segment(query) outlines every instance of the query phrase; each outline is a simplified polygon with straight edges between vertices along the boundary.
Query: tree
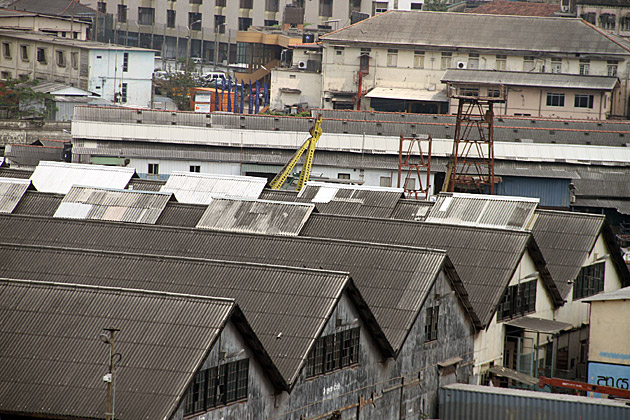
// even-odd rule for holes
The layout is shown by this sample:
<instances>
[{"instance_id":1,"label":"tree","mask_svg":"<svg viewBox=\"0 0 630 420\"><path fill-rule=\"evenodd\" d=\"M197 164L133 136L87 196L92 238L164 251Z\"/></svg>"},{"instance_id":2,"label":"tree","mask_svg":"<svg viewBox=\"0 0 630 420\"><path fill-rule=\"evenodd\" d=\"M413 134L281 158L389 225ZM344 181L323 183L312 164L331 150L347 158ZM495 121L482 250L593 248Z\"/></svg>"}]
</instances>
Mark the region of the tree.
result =
<instances>
[{"instance_id":1,"label":"tree","mask_svg":"<svg viewBox=\"0 0 630 420\"><path fill-rule=\"evenodd\" d=\"M43 119L54 107L52 100L54 96L48 93L38 92L33 89L40 81L36 79L31 80L28 76L23 76L18 79L11 79L0 81L0 117L8 119Z\"/></svg>"},{"instance_id":2,"label":"tree","mask_svg":"<svg viewBox=\"0 0 630 420\"><path fill-rule=\"evenodd\" d=\"M449 5L446 0L427 0L424 4L422 8L422 10L427 11L439 11L444 12L448 10Z\"/></svg>"},{"instance_id":3,"label":"tree","mask_svg":"<svg viewBox=\"0 0 630 420\"><path fill-rule=\"evenodd\" d=\"M198 85L197 78L189 71L170 71L162 78L154 81L156 87L160 93L174 100L179 110L186 111L190 110L190 90Z\"/></svg>"}]
</instances>

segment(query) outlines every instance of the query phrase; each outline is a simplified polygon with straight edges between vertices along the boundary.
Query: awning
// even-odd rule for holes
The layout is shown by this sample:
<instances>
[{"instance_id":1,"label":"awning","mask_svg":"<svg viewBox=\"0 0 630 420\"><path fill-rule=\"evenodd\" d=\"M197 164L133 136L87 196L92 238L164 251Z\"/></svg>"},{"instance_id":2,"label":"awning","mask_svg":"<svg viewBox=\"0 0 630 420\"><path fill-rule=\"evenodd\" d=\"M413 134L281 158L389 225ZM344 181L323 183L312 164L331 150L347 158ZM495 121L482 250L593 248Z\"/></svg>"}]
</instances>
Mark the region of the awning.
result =
<instances>
[{"instance_id":1,"label":"awning","mask_svg":"<svg viewBox=\"0 0 630 420\"><path fill-rule=\"evenodd\" d=\"M540 381L536 378L505 367L499 366L494 366L489 369L489 372L495 374L496 376L503 377L514 380L518 382L530 385L537 385Z\"/></svg>"},{"instance_id":2,"label":"awning","mask_svg":"<svg viewBox=\"0 0 630 420\"><path fill-rule=\"evenodd\" d=\"M417 101L440 102L448 102L448 98L445 90L436 91L436 90L411 89L375 87L369 93L365 95L365 97L372 98L395 99Z\"/></svg>"},{"instance_id":3,"label":"awning","mask_svg":"<svg viewBox=\"0 0 630 420\"><path fill-rule=\"evenodd\" d=\"M524 316L505 323L507 325L524 329L525 330L549 334L555 334L567 328L571 327L571 324L563 322L527 316Z\"/></svg>"}]
</instances>

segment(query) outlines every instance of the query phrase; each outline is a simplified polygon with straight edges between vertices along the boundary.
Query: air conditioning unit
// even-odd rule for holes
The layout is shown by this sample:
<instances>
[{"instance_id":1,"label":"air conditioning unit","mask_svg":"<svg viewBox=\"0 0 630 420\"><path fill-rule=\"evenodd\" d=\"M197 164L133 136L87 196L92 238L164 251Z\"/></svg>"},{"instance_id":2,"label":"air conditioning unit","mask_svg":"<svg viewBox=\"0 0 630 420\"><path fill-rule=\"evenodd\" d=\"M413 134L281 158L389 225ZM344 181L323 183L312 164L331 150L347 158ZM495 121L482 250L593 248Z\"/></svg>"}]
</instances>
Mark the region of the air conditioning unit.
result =
<instances>
[{"instance_id":1,"label":"air conditioning unit","mask_svg":"<svg viewBox=\"0 0 630 420\"><path fill-rule=\"evenodd\" d=\"M298 61L298 68L301 69L307 69L307 61Z\"/></svg>"},{"instance_id":2,"label":"air conditioning unit","mask_svg":"<svg viewBox=\"0 0 630 420\"><path fill-rule=\"evenodd\" d=\"M467 63L462 61L458 62L457 61L456 68L459 69L466 69L467 65Z\"/></svg>"}]
</instances>

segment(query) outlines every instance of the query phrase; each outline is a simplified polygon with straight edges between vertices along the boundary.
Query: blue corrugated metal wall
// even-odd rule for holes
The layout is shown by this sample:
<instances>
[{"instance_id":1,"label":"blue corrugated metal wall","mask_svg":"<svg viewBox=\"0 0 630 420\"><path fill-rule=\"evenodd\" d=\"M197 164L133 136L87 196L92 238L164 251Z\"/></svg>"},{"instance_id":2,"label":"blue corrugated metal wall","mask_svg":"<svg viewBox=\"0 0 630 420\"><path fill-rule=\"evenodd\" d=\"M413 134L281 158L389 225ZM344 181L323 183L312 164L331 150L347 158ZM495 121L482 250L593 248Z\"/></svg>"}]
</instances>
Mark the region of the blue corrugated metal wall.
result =
<instances>
[{"instance_id":1,"label":"blue corrugated metal wall","mask_svg":"<svg viewBox=\"0 0 630 420\"><path fill-rule=\"evenodd\" d=\"M570 204L570 191L569 189L570 179L535 178L531 177L522 177L502 176L502 182L496 185L495 192L498 195L529 197L540 198L540 206L553 207L564 207L568 209Z\"/></svg>"}]
</instances>

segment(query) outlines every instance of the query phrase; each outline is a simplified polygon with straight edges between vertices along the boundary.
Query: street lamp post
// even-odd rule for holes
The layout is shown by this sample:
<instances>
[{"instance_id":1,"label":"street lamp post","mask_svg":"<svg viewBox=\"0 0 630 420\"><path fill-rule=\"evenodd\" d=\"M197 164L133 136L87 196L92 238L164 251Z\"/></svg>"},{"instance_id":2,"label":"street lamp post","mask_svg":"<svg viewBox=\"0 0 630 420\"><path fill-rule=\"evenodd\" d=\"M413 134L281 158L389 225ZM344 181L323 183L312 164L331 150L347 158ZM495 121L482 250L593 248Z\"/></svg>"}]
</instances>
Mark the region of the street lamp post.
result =
<instances>
[{"instance_id":1,"label":"street lamp post","mask_svg":"<svg viewBox=\"0 0 630 420\"><path fill-rule=\"evenodd\" d=\"M186 53L186 70L188 70L190 57L191 55L191 47L192 29L191 29L195 24L200 23L203 21L200 19L195 21L191 22L187 25L188 34L187 38ZM202 42L203 44L203 39Z\"/></svg>"},{"instance_id":2,"label":"street lamp post","mask_svg":"<svg viewBox=\"0 0 630 420\"><path fill-rule=\"evenodd\" d=\"M109 345L109 352L108 373L103 376L103 381L107 383L107 404L105 416L106 420L114 420L115 416L115 367L116 363L120 362L122 355L114 352L115 334L120 329L112 328L104 328L104 332L98 335L102 342Z\"/></svg>"},{"instance_id":3,"label":"street lamp post","mask_svg":"<svg viewBox=\"0 0 630 420\"><path fill-rule=\"evenodd\" d=\"M215 71L219 60L219 51L221 28L225 26L225 23L220 23L222 24L215 25L215 44L214 55Z\"/></svg>"}]
</instances>

